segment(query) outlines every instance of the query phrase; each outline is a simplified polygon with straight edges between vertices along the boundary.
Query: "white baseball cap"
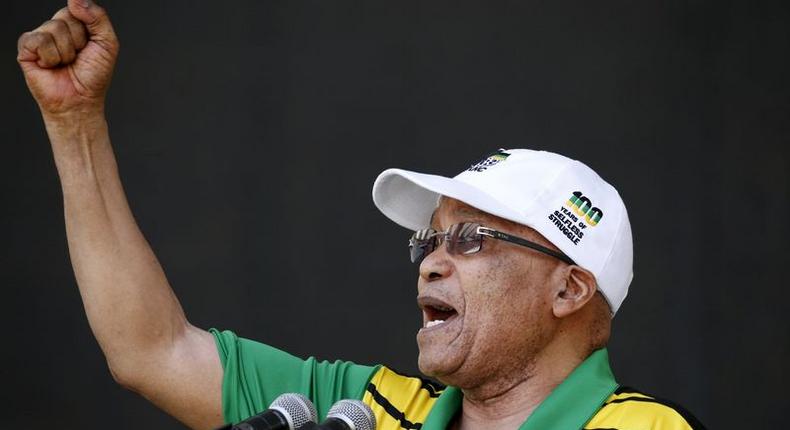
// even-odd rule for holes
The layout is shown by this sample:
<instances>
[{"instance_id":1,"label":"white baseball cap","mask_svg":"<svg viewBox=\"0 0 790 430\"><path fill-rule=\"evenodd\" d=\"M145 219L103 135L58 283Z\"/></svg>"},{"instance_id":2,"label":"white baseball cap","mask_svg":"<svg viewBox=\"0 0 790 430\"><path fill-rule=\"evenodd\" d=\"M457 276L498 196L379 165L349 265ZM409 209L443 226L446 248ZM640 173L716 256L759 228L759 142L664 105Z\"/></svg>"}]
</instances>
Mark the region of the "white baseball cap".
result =
<instances>
[{"instance_id":1,"label":"white baseball cap","mask_svg":"<svg viewBox=\"0 0 790 430\"><path fill-rule=\"evenodd\" d=\"M387 169L378 176L373 187L373 201L380 211L399 225L415 231L429 227L431 218L441 196L454 198L490 214L533 228L578 264L595 275L598 287L607 300L614 315L624 300L633 277L633 250L631 229L625 205L617 191L585 164L551 152L522 149L501 149L490 154L453 178L398 169Z\"/></svg>"}]
</instances>

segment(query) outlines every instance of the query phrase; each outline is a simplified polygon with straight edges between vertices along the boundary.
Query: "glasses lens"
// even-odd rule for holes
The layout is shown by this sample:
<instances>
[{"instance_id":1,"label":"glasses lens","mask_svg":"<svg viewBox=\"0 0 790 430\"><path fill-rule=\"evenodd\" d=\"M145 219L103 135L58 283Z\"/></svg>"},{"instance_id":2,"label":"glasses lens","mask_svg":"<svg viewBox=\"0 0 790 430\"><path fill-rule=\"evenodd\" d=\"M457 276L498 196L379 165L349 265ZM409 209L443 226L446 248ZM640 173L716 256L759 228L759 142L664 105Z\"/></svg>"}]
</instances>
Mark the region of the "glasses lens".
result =
<instances>
[{"instance_id":1,"label":"glasses lens","mask_svg":"<svg viewBox=\"0 0 790 430\"><path fill-rule=\"evenodd\" d=\"M429 254L435 250L436 246L436 232L432 229L422 229L415 232L409 242L410 253L411 261L414 263L419 263Z\"/></svg>"},{"instance_id":2,"label":"glasses lens","mask_svg":"<svg viewBox=\"0 0 790 430\"><path fill-rule=\"evenodd\" d=\"M447 242L447 249L448 253L458 255L467 255L480 251L482 244L482 236L477 233L477 229L480 225L476 223L462 223L451 226L448 232Z\"/></svg>"}]
</instances>

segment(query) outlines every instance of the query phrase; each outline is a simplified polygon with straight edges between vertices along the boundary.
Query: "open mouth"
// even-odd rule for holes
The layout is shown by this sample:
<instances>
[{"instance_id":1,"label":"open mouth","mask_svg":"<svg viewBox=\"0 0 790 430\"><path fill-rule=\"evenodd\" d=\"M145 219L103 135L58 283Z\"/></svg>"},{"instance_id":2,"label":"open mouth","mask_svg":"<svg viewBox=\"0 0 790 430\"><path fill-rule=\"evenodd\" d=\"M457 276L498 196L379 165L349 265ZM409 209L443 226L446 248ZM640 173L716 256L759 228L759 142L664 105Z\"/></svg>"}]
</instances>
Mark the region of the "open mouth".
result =
<instances>
[{"instance_id":1,"label":"open mouth","mask_svg":"<svg viewBox=\"0 0 790 430\"><path fill-rule=\"evenodd\" d=\"M450 305L440 300L429 297L418 298L418 302L423 311L424 317L424 328L426 329L440 326L458 315L458 312Z\"/></svg>"}]
</instances>

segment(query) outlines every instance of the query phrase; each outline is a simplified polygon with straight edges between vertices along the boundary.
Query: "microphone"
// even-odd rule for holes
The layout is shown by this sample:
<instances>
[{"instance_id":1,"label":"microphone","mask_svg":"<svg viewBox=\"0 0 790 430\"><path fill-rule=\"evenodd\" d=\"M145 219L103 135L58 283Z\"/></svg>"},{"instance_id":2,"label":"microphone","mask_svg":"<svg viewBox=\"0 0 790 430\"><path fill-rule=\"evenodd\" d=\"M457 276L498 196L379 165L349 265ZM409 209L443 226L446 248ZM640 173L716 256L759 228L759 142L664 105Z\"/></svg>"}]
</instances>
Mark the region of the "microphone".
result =
<instances>
[{"instance_id":1,"label":"microphone","mask_svg":"<svg viewBox=\"0 0 790 430\"><path fill-rule=\"evenodd\" d=\"M279 396L272 402L268 409L260 413L234 425L229 424L217 430L294 430L299 429L309 423L314 423L317 419L317 413L314 405L308 398L300 394L294 393L287 393Z\"/></svg>"},{"instance_id":2,"label":"microphone","mask_svg":"<svg viewBox=\"0 0 790 430\"><path fill-rule=\"evenodd\" d=\"M308 423L304 426L299 428L299 430L376 430L376 419L371 409L361 401L357 400L340 400L332 406L327 414L326 420L320 424Z\"/></svg>"}]
</instances>

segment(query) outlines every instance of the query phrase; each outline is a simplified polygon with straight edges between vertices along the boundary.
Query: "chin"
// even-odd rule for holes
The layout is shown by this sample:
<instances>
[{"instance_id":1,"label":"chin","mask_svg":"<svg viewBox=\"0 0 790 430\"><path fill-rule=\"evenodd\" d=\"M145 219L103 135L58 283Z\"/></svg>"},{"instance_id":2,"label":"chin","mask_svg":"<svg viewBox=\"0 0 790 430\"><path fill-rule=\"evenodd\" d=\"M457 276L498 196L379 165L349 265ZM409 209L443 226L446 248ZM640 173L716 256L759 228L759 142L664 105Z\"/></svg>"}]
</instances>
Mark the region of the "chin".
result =
<instances>
[{"instance_id":1,"label":"chin","mask_svg":"<svg viewBox=\"0 0 790 430\"><path fill-rule=\"evenodd\" d=\"M436 365L435 361L430 359L426 358L424 353L420 352L418 359L418 367L421 373L427 376L436 378L438 377Z\"/></svg>"},{"instance_id":2,"label":"chin","mask_svg":"<svg viewBox=\"0 0 790 430\"><path fill-rule=\"evenodd\" d=\"M440 351L436 348L427 347L420 349L418 361L418 365L420 372L429 377L434 378L445 384L448 384L447 380L450 375L455 372L460 365L457 358L447 354L447 351Z\"/></svg>"}]
</instances>

